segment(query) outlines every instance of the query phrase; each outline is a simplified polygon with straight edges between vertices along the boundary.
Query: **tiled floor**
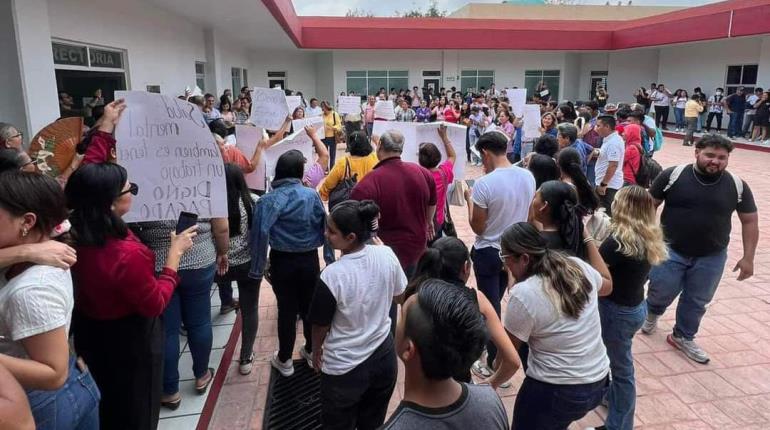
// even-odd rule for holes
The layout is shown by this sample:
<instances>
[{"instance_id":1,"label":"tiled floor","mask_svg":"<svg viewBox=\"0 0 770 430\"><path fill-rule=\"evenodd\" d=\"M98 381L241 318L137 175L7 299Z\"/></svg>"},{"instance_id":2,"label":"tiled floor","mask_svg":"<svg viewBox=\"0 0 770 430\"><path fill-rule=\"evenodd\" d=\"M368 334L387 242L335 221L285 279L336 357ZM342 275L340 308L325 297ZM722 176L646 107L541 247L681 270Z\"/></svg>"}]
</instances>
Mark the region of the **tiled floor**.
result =
<instances>
[{"instance_id":1,"label":"tiled floor","mask_svg":"<svg viewBox=\"0 0 770 430\"><path fill-rule=\"evenodd\" d=\"M709 365L699 365L689 361L665 342L666 331L673 326L673 306L662 318L662 330L651 336L637 335L633 347L636 365L638 398L636 420L637 428L684 430L711 429L770 429L770 248L761 241L755 261L755 277L740 283L730 270L741 255L740 224L735 216L728 263L721 285L704 319L698 339L713 358ZM268 284L264 283L260 295L260 325L255 349L257 356L254 372L248 376L238 375L236 361L232 362L210 425L211 429L261 429L270 372L269 359L277 344L275 298ZM770 197L769 153L737 149L731 156L729 169L735 171L750 185L760 210L760 225L763 233L770 233L770 214L764 204ZM666 146L655 157L665 167L693 161L693 149L681 146L679 139L667 139ZM453 207L452 213L460 237L469 245L473 236L468 225L465 208ZM510 416L522 375L520 371L514 378L512 388L498 390ZM576 429L601 424L605 411L601 407L570 427ZM191 428L192 414L173 421L164 421L162 428ZM392 411L403 396L403 371L400 371L398 384L390 405ZM481 175L479 168L468 168L468 178ZM299 335L296 346L304 342Z\"/></svg>"}]
</instances>

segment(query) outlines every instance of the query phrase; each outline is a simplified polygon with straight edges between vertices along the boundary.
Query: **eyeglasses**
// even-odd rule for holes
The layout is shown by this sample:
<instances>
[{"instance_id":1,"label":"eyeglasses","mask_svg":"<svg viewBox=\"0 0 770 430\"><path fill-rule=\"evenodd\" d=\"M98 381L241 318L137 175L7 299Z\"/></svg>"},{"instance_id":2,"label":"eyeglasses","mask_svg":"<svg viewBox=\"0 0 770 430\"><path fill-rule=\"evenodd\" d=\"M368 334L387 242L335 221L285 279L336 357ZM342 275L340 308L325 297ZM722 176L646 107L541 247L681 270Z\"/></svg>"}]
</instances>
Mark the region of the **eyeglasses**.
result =
<instances>
[{"instance_id":1,"label":"eyeglasses","mask_svg":"<svg viewBox=\"0 0 770 430\"><path fill-rule=\"evenodd\" d=\"M127 193L130 193L135 196L138 194L139 188L137 184L133 183L129 183L129 188L123 191L118 195L121 196Z\"/></svg>"},{"instance_id":2,"label":"eyeglasses","mask_svg":"<svg viewBox=\"0 0 770 430\"><path fill-rule=\"evenodd\" d=\"M18 134L14 135L9 137L9 139L17 138L21 138L23 137L23 133L22 132L18 132Z\"/></svg>"},{"instance_id":3,"label":"eyeglasses","mask_svg":"<svg viewBox=\"0 0 770 430\"><path fill-rule=\"evenodd\" d=\"M505 254L501 251L499 251L498 254L501 261L501 262L505 263L505 259L514 256L513 254Z\"/></svg>"}]
</instances>

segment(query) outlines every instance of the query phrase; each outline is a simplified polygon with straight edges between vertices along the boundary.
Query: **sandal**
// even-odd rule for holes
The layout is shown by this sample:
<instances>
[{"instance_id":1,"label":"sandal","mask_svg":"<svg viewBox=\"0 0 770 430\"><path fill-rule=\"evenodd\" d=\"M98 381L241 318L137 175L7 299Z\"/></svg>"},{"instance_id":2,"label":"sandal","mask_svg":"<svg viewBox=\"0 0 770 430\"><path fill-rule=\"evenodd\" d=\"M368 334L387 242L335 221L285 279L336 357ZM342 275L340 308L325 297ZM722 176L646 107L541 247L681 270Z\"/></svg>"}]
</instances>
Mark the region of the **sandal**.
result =
<instances>
[{"instance_id":1,"label":"sandal","mask_svg":"<svg viewBox=\"0 0 770 430\"><path fill-rule=\"evenodd\" d=\"M201 395L205 394L208 388L213 380L214 376L214 369L209 367L208 371L209 375L210 375L208 379L204 384L200 385L199 380L196 380L195 391L196 389L197 394Z\"/></svg>"},{"instance_id":2,"label":"sandal","mask_svg":"<svg viewBox=\"0 0 770 430\"><path fill-rule=\"evenodd\" d=\"M180 394L178 392L177 394L177 398L173 400L169 401L161 401L161 407L164 407L173 411L177 410L179 408L182 399Z\"/></svg>"}]
</instances>

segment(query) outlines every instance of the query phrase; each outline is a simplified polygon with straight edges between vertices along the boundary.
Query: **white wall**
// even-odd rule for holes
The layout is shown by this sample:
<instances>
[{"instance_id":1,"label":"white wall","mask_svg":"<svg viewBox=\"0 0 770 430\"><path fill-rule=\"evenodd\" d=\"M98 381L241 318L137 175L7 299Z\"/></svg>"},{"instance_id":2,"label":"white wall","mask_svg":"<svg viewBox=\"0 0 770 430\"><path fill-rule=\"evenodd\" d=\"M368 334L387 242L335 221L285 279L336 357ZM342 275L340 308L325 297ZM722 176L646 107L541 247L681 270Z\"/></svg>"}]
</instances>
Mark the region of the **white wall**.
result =
<instances>
[{"instance_id":1,"label":"white wall","mask_svg":"<svg viewBox=\"0 0 770 430\"><path fill-rule=\"evenodd\" d=\"M576 100L579 99L580 77L580 54L574 53L565 53L564 65L564 69L562 72L562 78L560 99Z\"/></svg>"},{"instance_id":2,"label":"white wall","mask_svg":"<svg viewBox=\"0 0 770 430\"><path fill-rule=\"evenodd\" d=\"M264 50L252 51L251 64L249 71L249 86L268 87L267 71L282 71L287 72L287 88L296 91L301 91L307 101L316 94L316 81L315 54L311 51L303 51L295 49L289 50Z\"/></svg>"},{"instance_id":3,"label":"white wall","mask_svg":"<svg viewBox=\"0 0 770 430\"><path fill-rule=\"evenodd\" d=\"M316 82L316 90L314 95L307 94L305 99L309 101L313 97L317 98L320 100L334 100L334 56L332 52L317 52L315 56Z\"/></svg>"},{"instance_id":4,"label":"white wall","mask_svg":"<svg viewBox=\"0 0 770 430\"><path fill-rule=\"evenodd\" d=\"M762 38L759 60L758 79L757 84L763 88L768 89L770 86L770 36L766 36Z\"/></svg>"},{"instance_id":5,"label":"white wall","mask_svg":"<svg viewBox=\"0 0 770 430\"><path fill-rule=\"evenodd\" d=\"M232 42L222 35L215 32L215 36L214 40L216 52L216 94L221 95L225 89L232 89L234 94L239 94L240 88L232 88L232 68L234 67L247 69L249 82L252 80L251 69L251 63L253 59L253 53L249 50Z\"/></svg>"},{"instance_id":6,"label":"white wall","mask_svg":"<svg viewBox=\"0 0 770 430\"><path fill-rule=\"evenodd\" d=\"M609 101L614 103L625 102L636 102L633 94L635 89L643 86L648 89L651 82L658 82L659 54L659 49L637 49L625 51L616 51L609 53L608 81L609 95Z\"/></svg>"},{"instance_id":7,"label":"white wall","mask_svg":"<svg viewBox=\"0 0 770 430\"><path fill-rule=\"evenodd\" d=\"M759 60L762 41L759 37L715 41L660 48L659 72L657 82L663 83L672 91L678 88L686 89L691 93L693 88L700 86L707 94L711 94L714 88L725 85L727 65L757 64ZM760 81L768 79L766 74L759 76Z\"/></svg>"},{"instance_id":8,"label":"white wall","mask_svg":"<svg viewBox=\"0 0 770 430\"><path fill-rule=\"evenodd\" d=\"M145 90L146 85L160 85L162 93L181 94L186 86L195 86L195 61L206 61L202 27L144 1L102 0L97 2L88 0L48 0L48 10L52 37L62 39L99 45L127 50L128 80L128 89ZM50 55L50 43L45 55Z\"/></svg>"},{"instance_id":9,"label":"white wall","mask_svg":"<svg viewBox=\"0 0 770 430\"><path fill-rule=\"evenodd\" d=\"M605 52L600 52L598 53L584 53L580 54L580 74L578 88L578 92L576 100L590 100L591 80L591 71L609 71L609 54ZM612 87L609 88L610 97L614 91Z\"/></svg>"},{"instance_id":10,"label":"white wall","mask_svg":"<svg viewBox=\"0 0 770 430\"><path fill-rule=\"evenodd\" d=\"M415 86L422 87L422 72L428 70L441 70L443 61L441 50L429 51L387 51L373 50L369 51L353 50L336 50L333 54L334 65L333 69L334 81L334 95L347 90L346 72L353 70L409 70L409 88Z\"/></svg>"},{"instance_id":11,"label":"white wall","mask_svg":"<svg viewBox=\"0 0 770 430\"><path fill-rule=\"evenodd\" d=\"M491 69L495 71L495 83L497 88L511 87L515 86L524 88L526 70L561 70L561 85L563 89L564 75L564 61L565 53L560 51L552 52L505 51L459 51L459 64L461 69ZM560 90L560 99L564 91Z\"/></svg>"}]
</instances>

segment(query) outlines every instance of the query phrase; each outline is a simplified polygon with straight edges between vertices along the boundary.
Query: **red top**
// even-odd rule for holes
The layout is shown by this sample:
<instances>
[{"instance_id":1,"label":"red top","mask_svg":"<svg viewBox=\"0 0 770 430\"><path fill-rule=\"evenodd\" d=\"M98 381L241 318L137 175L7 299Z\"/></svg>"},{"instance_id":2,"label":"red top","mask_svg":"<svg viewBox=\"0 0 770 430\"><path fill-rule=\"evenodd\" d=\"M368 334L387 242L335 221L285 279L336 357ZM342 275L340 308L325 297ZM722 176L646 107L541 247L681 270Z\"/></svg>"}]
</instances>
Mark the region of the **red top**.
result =
<instances>
[{"instance_id":1,"label":"red top","mask_svg":"<svg viewBox=\"0 0 770 430\"><path fill-rule=\"evenodd\" d=\"M83 165L93 163L104 163L110 160L111 151L116 145L116 141L113 135L102 131L97 130L93 132L90 143L84 155L84 158L81 163Z\"/></svg>"},{"instance_id":2,"label":"red top","mask_svg":"<svg viewBox=\"0 0 770 430\"><path fill-rule=\"evenodd\" d=\"M458 123L459 119L454 110L450 107L446 107L443 112L444 117L444 121L451 123Z\"/></svg>"},{"instance_id":3,"label":"red top","mask_svg":"<svg viewBox=\"0 0 770 430\"><path fill-rule=\"evenodd\" d=\"M77 309L88 317L99 320L111 320L137 314L147 317L155 317L161 315L169 302L176 286L179 282L179 277L175 271L165 267L158 278L154 275L155 257L153 252L139 241L130 230L126 239L108 239L104 247L90 246L77 246L78 261L71 269L75 291L75 303Z\"/></svg>"},{"instance_id":4,"label":"red top","mask_svg":"<svg viewBox=\"0 0 770 430\"><path fill-rule=\"evenodd\" d=\"M426 213L428 206L436 205L437 200L435 183L431 172L415 163L403 162L400 157L394 157L379 162L352 190L351 200L374 200L380 208L379 230L378 235L384 244L392 247L404 269L416 263L427 246L427 226Z\"/></svg>"},{"instance_id":5,"label":"red top","mask_svg":"<svg viewBox=\"0 0 770 430\"><path fill-rule=\"evenodd\" d=\"M623 136L625 140L625 150L623 162L623 175L625 183L637 184L635 176L641 165L641 159L642 155L641 150L641 126L634 124L626 124L624 127L624 131Z\"/></svg>"}]
</instances>

